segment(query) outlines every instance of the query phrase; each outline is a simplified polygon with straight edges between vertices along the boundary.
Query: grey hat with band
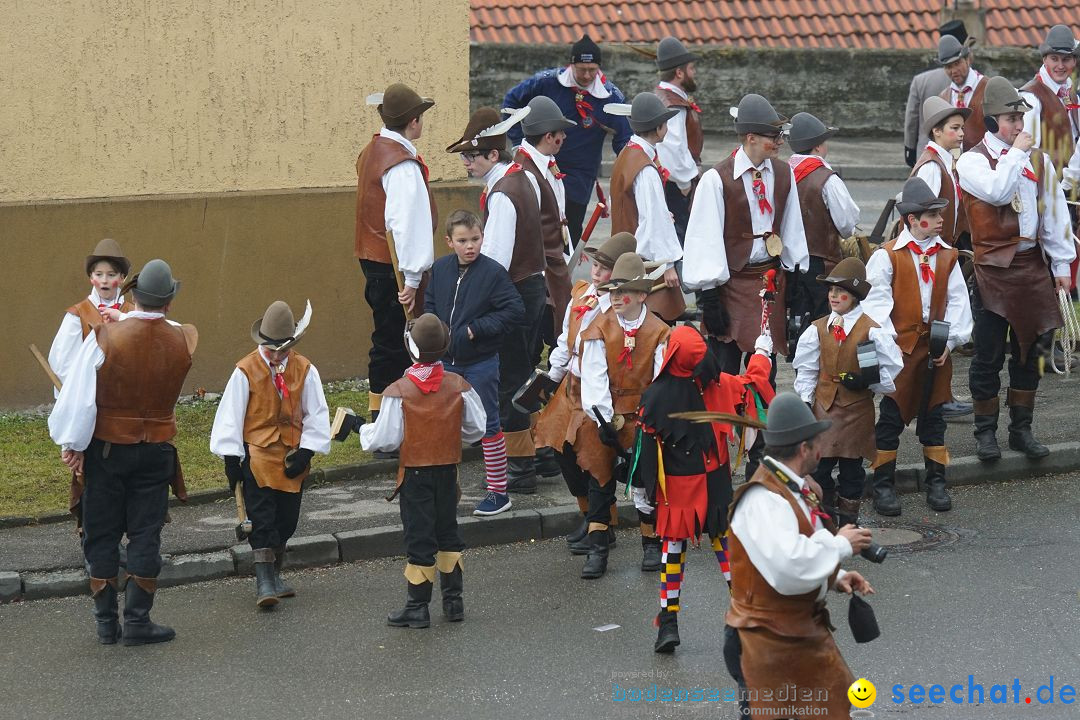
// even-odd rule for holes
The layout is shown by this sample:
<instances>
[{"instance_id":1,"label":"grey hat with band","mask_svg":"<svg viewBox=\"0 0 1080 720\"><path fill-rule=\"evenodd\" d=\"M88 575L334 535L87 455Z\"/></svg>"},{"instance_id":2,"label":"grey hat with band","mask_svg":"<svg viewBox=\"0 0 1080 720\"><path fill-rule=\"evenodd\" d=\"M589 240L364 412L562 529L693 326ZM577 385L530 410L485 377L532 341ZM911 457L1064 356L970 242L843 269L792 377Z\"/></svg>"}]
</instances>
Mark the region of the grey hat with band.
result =
<instances>
[{"instance_id":1,"label":"grey hat with band","mask_svg":"<svg viewBox=\"0 0 1080 720\"><path fill-rule=\"evenodd\" d=\"M800 112L792 117L789 140L789 144L792 150L797 153L803 153L811 150L835 135L839 128L826 126L822 121L810 113Z\"/></svg>"},{"instance_id":2,"label":"grey hat with band","mask_svg":"<svg viewBox=\"0 0 1080 720\"><path fill-rule=\"evenodd\" d=\"M995 76L988 80L985 88L982 108L984 116L988 117L1011 113L1023 113L1033 108L1019 93L1009 80L1001 76Z\"/></svg>"},{"instance_id":3,"label":"grey hat with band","mask_svg":"<svg viewBox=\"0 0 1080 720\"><path fill-rule=\"evenodd\" d=\"M612 235L608 240L596 247L588 247L583 250L583 254L604 267L612 269L618 258L627 253L634 253L636 249L636 239L631 233L624 231Z\"/></svg>"},{"instance_id":4,"label":"grey hat with band","mask_svg":"<svg viewBox=\"0 0 1080 720\"><path fill-rule=\"evenodd\" d=\"M635 96L631 104L629 123L634 133L642 133L655 130L666 123L679 112L678 108L668 108L658 96L651 92L642 92Z\"/></svg>"},{"instance_id":5,"label":"grey hat with band","mask_svg":"<svg viewBox=\"0 0 1080 720\"><path fill-rule=\"evenodd\" d=\"M673 69L698 60L699 56L688 51L680 41L673 37L666 37L660 41L657 47L656 63L658 70L663 71Z\"/></svg>"},{"instance_id":6,"label":"grey hat with band","mask_svg":"<svg viewBox=\"0 0 1080 720\"><path fill-rule=\"evenodd\" d=\"M1045 39L1039 46L1040 55L1044 56L1051 53L1062 54L1077 54L1079 47L1071 29L1067 25L1060 24L1052 27L1048 32Z\"/></svg>"},{"instance_id":7,"label":"grey hat with band","mask_svg":"<svg viewBox=\"0 0 1080 720\"><path fill-rule=\"evenodd\" d=\"M943 66L948 65L956 61L970 56L970 48L955 37L951 35L945 35L940 38L938 45L938 53L937 60L938 64Z\"/></svg>"},{"instance_id":8,"label":"grey hat with band","mask_svg":"<svg viewBox=\"0 0 1080 720\"><path fill-rule=\"evenodd\" d=\"M122 294L131 293L138 304L148 307L162 307L170 302L175 296L180 287L180 281L174 279L170 267L164 260L154 259L146 263L142 270L129 278L121 290Z\"/></svg>"},{"instance_id":9,"label":"grey hat with band","mask_svg":"<svg viewBox=\"0 0 1080 720\"><path fill-rule=\"evenodd\" d=\"M932 210L942 209L949 204L948 200L937 196L929 187L925 181L916 176L908 179L905 183L902 190L901 199L895 206L901 217L911 214L916 214Z\"/></svg>"},{"instance_id":10,"label":"grey hat with band","mask_svg":"<svg viewBox=\"0 0 1080 720\"><path fill-rule=\"evenodd\" d=\"M556 103L548 97L540 95L534 98L527 104L531 111L521 122L522 133L527 137L565 130L578 124L565 117Z\"/></svg>"},{"instance_id":11,"label":"grey hat with band","mask_svg":"<svg viewBox=\"0 0 1080 720\"><path fill-rule=\"evenodd\" d=\"M817 420L811 410L798 395L792 392L783 392L776 395L768 407L766 428L763 432L766 444L775 447L791 446L810 440L831 427L832 421L827 419Z\"/></svg>"},{"instance_id":12,"label":"grey hat with band","mask_svg":"<svg viewBox=\"0 0 1080 720\"><path fill-rule=\"evenodd\" d=\"M779 116L767 99L760 95L751 93L743 97L736 108L732 108L735 119L734 126L737 134L742 135L751 133L769 136L774 136L782 133L790 128L786 125L788 118Z\"/></svg>"},{"instance_id":13,"label":"grey hat with band","mask_svg":"<svg viewBox=\"0 0 1080 720\"><path fill-rule=\"evenodd\" d=\"M972 108L958 108L939 96L931 96L923 102L921 117L921 126L925 135L932 138L932 129L953 115L958 115L966 120L972 113Z\"/></svg>"}]
</instances>

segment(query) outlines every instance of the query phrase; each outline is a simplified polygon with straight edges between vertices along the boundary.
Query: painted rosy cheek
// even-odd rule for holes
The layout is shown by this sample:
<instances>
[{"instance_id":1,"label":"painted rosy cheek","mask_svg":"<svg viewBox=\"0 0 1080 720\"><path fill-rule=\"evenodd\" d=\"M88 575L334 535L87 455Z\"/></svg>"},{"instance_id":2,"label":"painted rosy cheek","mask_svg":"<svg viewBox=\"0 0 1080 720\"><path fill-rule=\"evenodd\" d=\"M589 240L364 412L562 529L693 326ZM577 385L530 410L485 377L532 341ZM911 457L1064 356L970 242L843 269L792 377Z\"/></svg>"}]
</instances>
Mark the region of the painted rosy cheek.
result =
<instances>
[{"instance_id":1,"label":"painted rosy cheek","mask_svg":"<svg viewBox=\"0 0 1080 720\"><path fill-rule=\"evenodd\" d=\"M628 296L623 296L620 301L624 304L629 304L631 300L632 299Z\"/></svg>"},{"instance_id":2,"label":"painted rosy cheek","mask_svg":"<svg viewBox=\"0 0 1080 720\"><path fill-rule=\"evenodd\" d=\"M929 227L929 222L924 220L920 222L920 226L925 229Z\"/></svg>"}]
</instances>

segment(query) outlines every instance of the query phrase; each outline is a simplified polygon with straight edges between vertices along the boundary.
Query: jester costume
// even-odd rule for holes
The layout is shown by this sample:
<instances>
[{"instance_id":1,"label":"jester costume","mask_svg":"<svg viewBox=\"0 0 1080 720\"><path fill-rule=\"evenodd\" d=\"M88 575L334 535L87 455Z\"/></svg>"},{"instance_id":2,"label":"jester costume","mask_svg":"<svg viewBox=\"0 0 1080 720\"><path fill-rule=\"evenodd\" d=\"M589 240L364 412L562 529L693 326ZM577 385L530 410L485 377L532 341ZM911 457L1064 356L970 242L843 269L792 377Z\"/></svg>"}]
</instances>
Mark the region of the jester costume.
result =
<instances>
[{"instance_id":1,"label":"jester costume","mask_svg":"<svg viewBox=\"0 0 1080 720\"><path fill-rule=\"evenodd\" d=\"M738 444L741 453L753 443L752 432L724 423L697 423L669 417L671 413L706 410L763 419L763 411L775 393L770 384L771 361L765 353L752 354L744 375L722 374L717 358L707 349L706 341L693 326L679 326L672 331L658 376L642 396L631 483L639 513L650 514L655 507L656 534L662 539L662 564L660 576L660 611L656 621L659 631L655 652L672 652L679 643L677 617L687 541L692 539L696 544L702 533L707 534L726 580L730 581L725 536L729 504L732 498L731 463L727 442Z\"/></svg>"}]
</instances>

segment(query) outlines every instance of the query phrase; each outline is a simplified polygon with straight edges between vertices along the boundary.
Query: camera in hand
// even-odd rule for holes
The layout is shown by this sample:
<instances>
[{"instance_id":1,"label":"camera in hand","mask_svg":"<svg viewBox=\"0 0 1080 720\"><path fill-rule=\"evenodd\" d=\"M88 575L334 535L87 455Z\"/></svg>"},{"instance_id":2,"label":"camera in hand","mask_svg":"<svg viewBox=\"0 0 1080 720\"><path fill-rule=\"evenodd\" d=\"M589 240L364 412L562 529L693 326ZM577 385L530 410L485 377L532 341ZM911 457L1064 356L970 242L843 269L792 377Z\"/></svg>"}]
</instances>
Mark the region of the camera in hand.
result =
<instances>
[{"instance_id":1,"label":"camera in hand","mask_svg":"<svg viewBox=\"0 0 1080 720\"><path fill-rule=\"evenodd\" d=\"M876 564L883 563L888 555L888 549L877 543L872 542L869 546L860 552L860 556L867 560Z\"/></svg>"}]
</instances>

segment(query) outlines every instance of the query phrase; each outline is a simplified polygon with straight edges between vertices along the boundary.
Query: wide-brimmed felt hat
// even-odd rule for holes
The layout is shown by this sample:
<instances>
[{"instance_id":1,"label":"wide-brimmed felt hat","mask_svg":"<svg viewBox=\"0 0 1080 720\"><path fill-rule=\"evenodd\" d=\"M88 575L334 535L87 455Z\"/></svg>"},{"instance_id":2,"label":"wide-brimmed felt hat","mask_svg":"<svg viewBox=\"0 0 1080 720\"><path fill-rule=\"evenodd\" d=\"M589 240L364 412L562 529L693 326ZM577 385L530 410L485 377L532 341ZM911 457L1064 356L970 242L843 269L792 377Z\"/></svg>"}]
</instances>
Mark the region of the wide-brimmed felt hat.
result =
<instances>
[{"instance_id":1,"label":"wide-brimmed felt hat","mask_svg":"<svg viewBox=\"0 0 1080 720\"><path fill-rule=\"evenodd\" d=\"M170 266L163 259L154 259L146 263L140 272L129 277L121 289L121 294L131 293L137 303L149 307L162 307L170 302L174 298L180 287L180 281L173 278Z\"/></svg>"},{"instance_id":2,"label":"wide-brimmed felt hat","mask_svg":"<svg viewBox=\"0 0 1080 720\"><path fill-rule=\"evenodd\" d=\"M571 46L570 63L594 63L598 65L602 64L602 52L600 47L586 33L577 41Z\"/></svg>"},{"instance_id":3,"label":"wide-brimmed felt hat","mask_svg":"<svg viewBox=\"0 0 1080 720\"><path fill-rule=\"evenodd\" d=\"M1018 112L1022 113L1032 109L1031 105L1023 98L1009 80L1001 76L994 76L988 80L985 88L982 109L985 116L995 116L1003 114Z\"/></svg>"},{"instance_id":4,"label":"wide-brimmed felt hat","mask_svg":"<svg viewBox=\"0 0 1080 720\"><path fill-rule=\"evenodd\" d=\"M634 252L626 252L619 256L613 266L610 280L598 287L609 292L616 292L625 291L650 293L655 281L648 277L645 261Z\"/></svg>"},{"instance_id":5,"label":"wide-brimmed felt hat","mask_svg":"<svg viewBox=\"0 0 1080 720\"><path fill-rule=\"evenodd\" d=\"M902 190L901 199L895 206L901 217L911 214L915 214L943 208L949 204L948 200L937 196L922 179L916 176L908 179L905 183Z\"/></svg>"},{"instance_id":6,"label":"wide-brimmed felt hat","mask_svg":"<svg viewBox=\"0 0 1080 720\"><path fill-rule=\"evenodd\" d=\"M665 37L657 44L656 63L658 70L663 71L673 69L698 60L699 56L688 51L680 40L673 37Z\"/></svg>"},{"instance_id":7,"label":"wide-brimmed felt hat","mask_svg":"<svg viewBox=\"0 0 1080 720\"><path fill-rule=\"evenodd\" d=\"M816 278L818 282L827 285L835 285L843 288L854 294L860 301L865 299L871 287L866 278L866 269L862 261L854 257L847 257L842 260L826 275L820 275Z\"/></svg>"},{"instance_id":8,"label":"wide-brimmed felt hat","mask_svg":"<svg viewBox=\"0 0 1080 720\"><path fill-rule=\"evenodd\" d=\"M461 137L445 149L450 153L458 153L476 151L505 150L507 146L507 131L531 112L529 106L513 111L505 120L496 109L489 107L480 107L472 114Z\"/></svg>"},{"instance_id":9,"label":"wide-brimmed felt hat","mask_svg":"<svg viewBox=\"0 0 1080 720\"><path fill-rule=\"evenodd\" d=\"M1072 53L1076 55L1078 48L1077 41L1069 27L1060 23L1050 28L1044 40L1039 46L1040 55L1044 56L1051 53L1066 54Z\"/></svg>"},{"instance_id":10,"label":"wide-brimmed felt hat","mask_svg":"<svg viewBox=\"0 0 1080 720\"><path fill-rule=\"evenodd\" d=\"M945 35L939 38L937 60L938 64L943 66L948 65L960 59L965 58L970 56L970 49L967 44L962 42L952 35Z\"/></svg>"},{"instance_id":11,"label":"wide-brimmed felt hat","mask_svg":"<svg viewBox=\"0 0 1080 720\"><path fill-rule=\"evenodd\" d=\"M788 119L778 114L766 98L760 95L752 93L742 97L737 107L731 109L736 133L740 135L748 134L775 135L789 130Z\"/></svg>"},{"instance_id":12,"label":"wide-brimmed felt hat","mask_svg":"<svg viewBox=\"0 0 1080 720\"><path fill-rule=\"evenodd\" d=\"M298 342L306 331L311 317L311 303L307 302L304 315L298 323L294 321L294 315L288 304L281 300L276 300L268 307L261 318L253 323L251 330L251 337L258 344L273 350L284 350L290 348Z\"/></svg>"},{"instance_id":13,"label":"wide-brimmed felt hat","mask_svg":"<svg viewBox=\"0 0 1080 720\"><path fill-rule=\"evenodd\" d=\"M124 254L117 241L106 237L98 242L93 252L87 256L85 264L87 275L90 275L95 264L101 261L107 261L115 265L121 274L126 276L130 269L130 261Z\"/></svg>"},{"instance_id":14,"label":"wide-brimmed felt hat","mask_svg":"<svg viewBox=\"0 0 1080 720\"><path fill-rule=\"evenodd\" d=\"M921 114L921 124L924 133L929 137L934 127L954 115L959 115L966 119L971 115L972 109L967 107L961 108L956 107L946 100L936 95L927 98L923 104Z\"/></svg>"},{"instance_id":15,"label":"wide-brimmed felt hat","mask_svg":"<svg viewBox=\"0 0 1080 720\"><path fill-rule=\"evenodd\" d=\"M636 95L630 104L620 103L608 103L604 109L608 114L628 117L631 129L636 133L646 133L657 129L679 112L678 108L668 108L658 96L651 92L643 92Z\"/></svg>"},{"instance_id":16,"label":"wide-brimmed felt hat","mask_svg":"<svg viewBox=\"0 0 1080 720\"><path fill-rule=\"evenodd\" d=\"M817 420L810 409L797 394L790 392L783 392L776 395L768 407L766 428L763 432L766 444L774 447L791 446L810 440L831 427L832 421L827 419Z\"/></svg>"},{"instance_id":17,"label":"wide-brimmed felt hat","mask_svg":"<svg viewBox=\"0 0 1080 720\"><path fill-rule=\"evenodd\" d=\"M441 360L449 348L450 342L450 333L446 325L435 315L431 313L426 313L407 324L405 339L406 348L415 363L433 363Z\"/></svg>"},{"instance_id":18,"label":"wide-brimmed felt hat","mask_svg":"<svg viewBox=\"0 0 1080 720\"><path fill-rule=\"evenodd\" d=\"M433 99L421 96L411 88L401 83L393 83L382 93L376 93L368 96L367 103L377 105L377 110L385 125L390 126L400 126L421 115L436 103Z\"/></svg>"},{"instance_id":19,"label":"wide-brimmed felt hat","mask_svg":"<svg viewBox=\"0 0 1080 720\"><path fill-rule=\"evenodd\" d=\"M827 126L815 116L806 112L801 112L794 115L791 119L791 127L788 142L793 152L802 153L809 151L834 136L839 129Z\"/></svg>"},{"instance_id":20,"label":"wide-brimmed felt hat","mask_svg":"<svg viewBox=\"0 0 1080 720\"><path fill-rule=\"evenodd\" d=\"M527 137L535 136L566 129L577 125L577 123L565 117L559 107L551 98L541 95L531 99L527 106L531 111L521 122L522 133Z\"/></svg>"},{"instance_id":21,"label":"wide-brimmed felt hat","mask_svg":"<svg viewBox=\"0 0 1080 720\"><path fill-rule=\"evenodd\" d=\"M619 257L626 253L634 253L636 249L636 239L631 233L623 231L615 234L598 246L584 248L583 254L606 268L613 269L615 263Z\"/></svg>"}]
</instances>

